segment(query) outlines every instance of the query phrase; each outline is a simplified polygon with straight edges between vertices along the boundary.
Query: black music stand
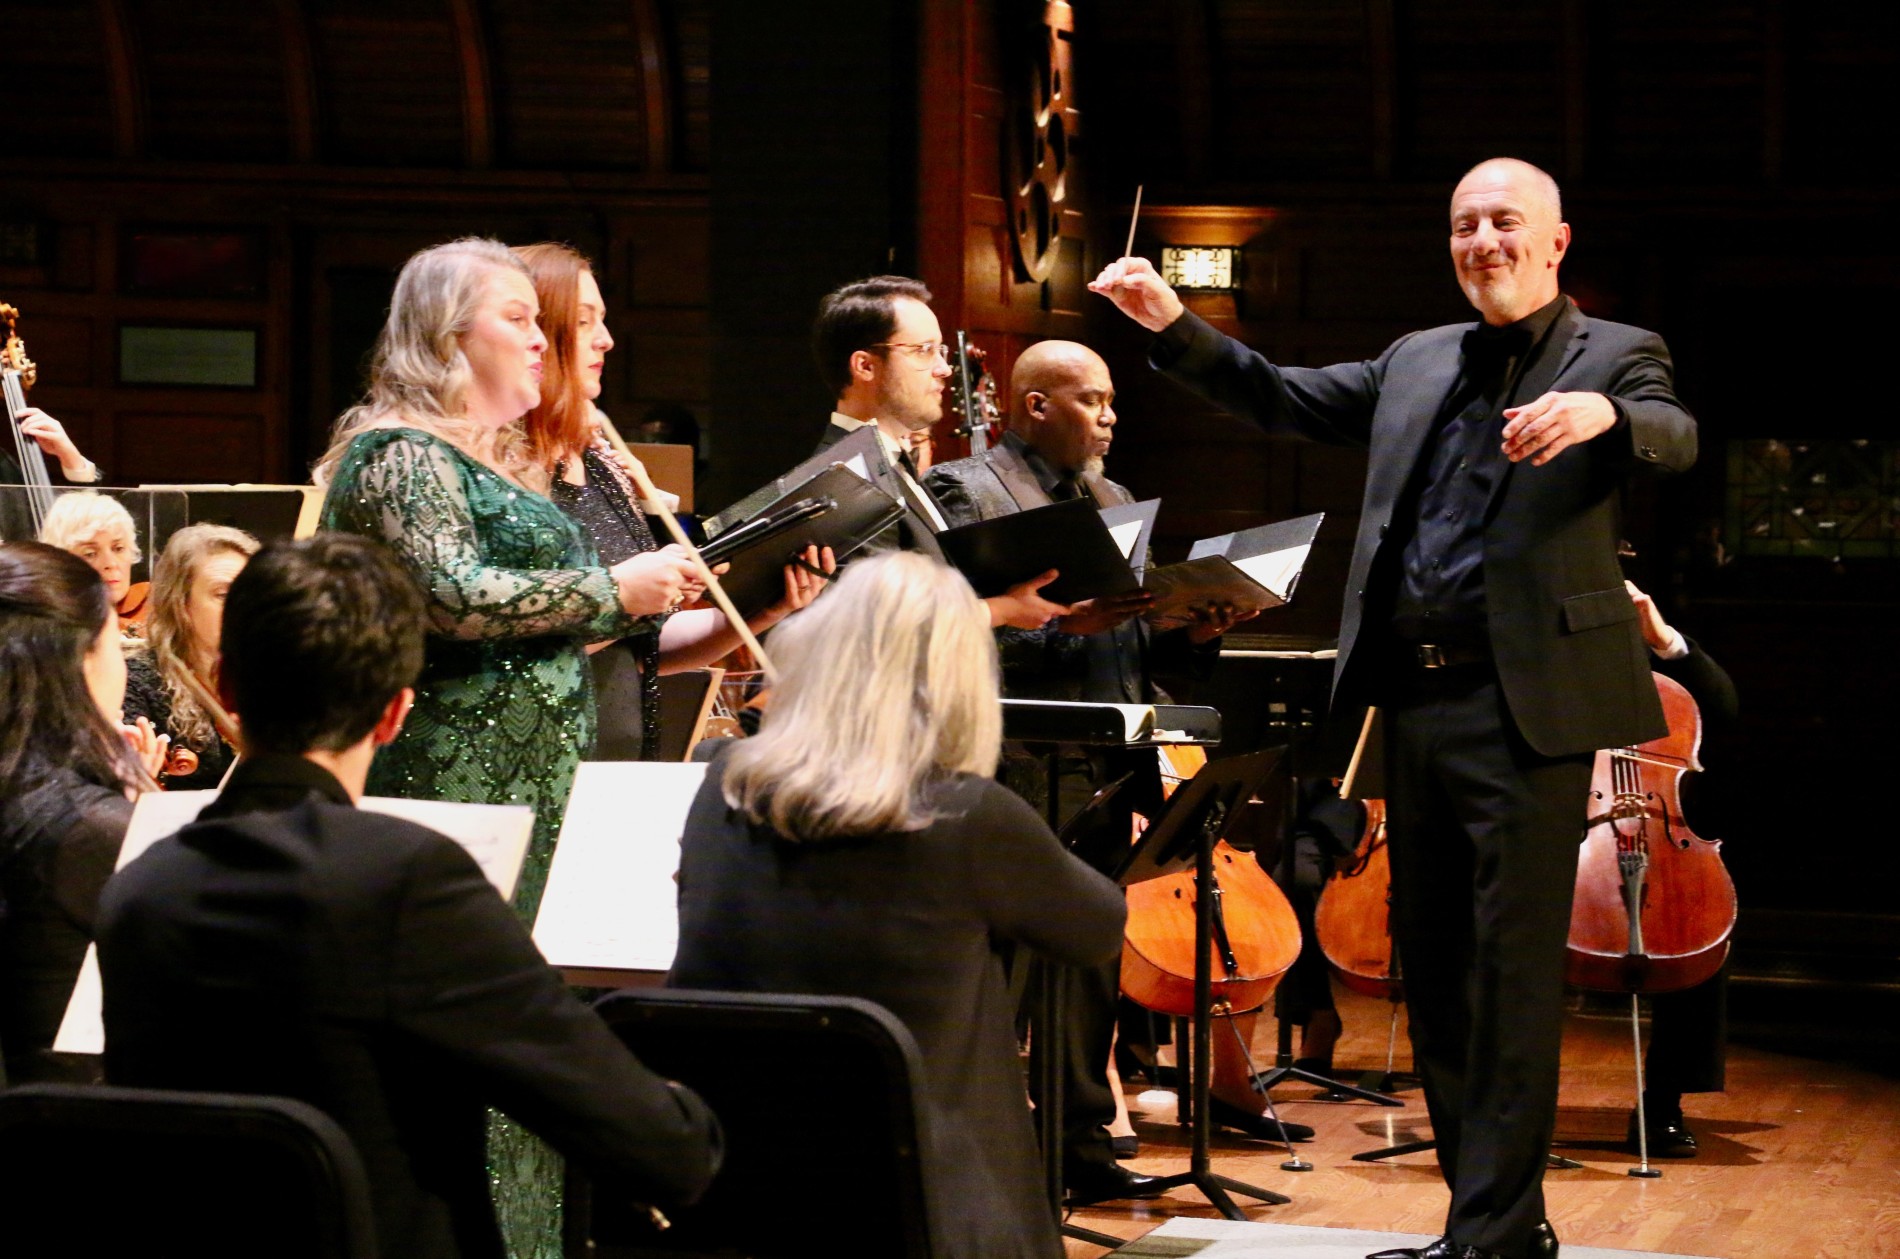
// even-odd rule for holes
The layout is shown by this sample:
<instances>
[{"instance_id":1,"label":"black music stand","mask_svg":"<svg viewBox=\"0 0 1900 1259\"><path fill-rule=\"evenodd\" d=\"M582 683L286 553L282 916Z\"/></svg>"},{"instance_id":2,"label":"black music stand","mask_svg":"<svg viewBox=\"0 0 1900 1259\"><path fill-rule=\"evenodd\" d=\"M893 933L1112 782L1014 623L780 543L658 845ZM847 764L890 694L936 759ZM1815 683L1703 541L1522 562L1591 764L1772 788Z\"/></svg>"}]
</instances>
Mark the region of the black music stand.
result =
<instances>
[{"instance_id":1,"label":"black music stand","mask_svg":"<svg viewBox=\"0 0 1900 1259\"><path fill-rule=\"evenodd\" d=\"M1197 775L1176 789L1115 875L1124 886L1194 868L1196 881L1196 954L1192 1066L1176 1096L1190 1101L1192 1121L1190 1169L1161 1178L1160 1191L1188 1185L1199 1190L1226 1219L1247 1219L1229 1195L1235 1192L1272 1205L1291 1202L1290 1197L1212 1172L1210 1152L1212 1125L1208 1101L1212 1070L1211 973L1213 882L1213 849L1231 819L1273 773L1285 749L1273 748L1208 763Z\"/></svg>"}]
</instances>

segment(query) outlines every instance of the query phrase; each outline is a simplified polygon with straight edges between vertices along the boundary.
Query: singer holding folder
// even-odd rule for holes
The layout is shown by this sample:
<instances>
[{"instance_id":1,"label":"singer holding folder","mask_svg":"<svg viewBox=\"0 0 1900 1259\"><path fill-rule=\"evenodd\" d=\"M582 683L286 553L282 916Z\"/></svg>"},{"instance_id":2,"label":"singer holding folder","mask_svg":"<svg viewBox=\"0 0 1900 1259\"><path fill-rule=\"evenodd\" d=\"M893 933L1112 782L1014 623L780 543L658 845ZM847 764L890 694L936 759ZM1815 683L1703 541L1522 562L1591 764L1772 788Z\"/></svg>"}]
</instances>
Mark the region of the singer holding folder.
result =
<instances>
[{"instance_id":1,"label":"singer holding folder","mask_svg":"<svg viewBox=\"0 0 1900 1259\"><path fill-rule=\"evenodd\" d=\"M1451 1198L1443 1239L1426 1248L1390 1252L1388 1259L1518 1259L1556 1254L1558 1241L1545 1213L1542 1180L1556 1109L1563 1008L1563 957L1593 751L1642 741L1665 731L1636 617L1617 564L1619 490L1633 471L1686 469L1696 456L1696 424L1675 398L1669 352L1653 332L1586 317L1559 289L1558 270L1571 239L1554 179L1517 159L1492 159L1468 171L1451 196L1449 245L1456 278L1481 320L1408 334L1372 360L1320 368L1280 367L1194 316L1145 259L1114 261L1089 286L1158 336L1153 362L1186 385L1274 434L1370 448L1363 509L1347 587L1334 684L1334 707L1378 703L1387 717L1387 793L1397 941L1403 959L1414 1049Z\"/></svg>"},{"instance_id":2,"label":"singer holding folder","mask_svg":"<svg viewBox=\"0 0 1900 1259\"><path fill-rule=\"evenodd\" d=\"M815 449L819 454L866 426L875 426L879 437L877 452L884 457L868 469L872 482L906 507L905 516L865 547L867 553L897 549L944 558L934 536L951 523L933 494L923 483L914 451L920 436L942 418L942 393L952 374L940 324L928 304L932 295L920 281L904 277L881 275L846 285L822 298L812 334L814 356L825 385L835 394L834 412ZM1040 597L1039 590L1059 575L1051 570L985 600L992 625L1036 629L1071 609Z\"/></svg>"},{"instance_id":3,"label":"singer holding folder","mask_svg":"<svg viewBox=\"0 0 1900 1259\"><path fill-rule=\"evenodd\" d=\"M984 454L933 467L925 481L954 526L1081 498L1103 507L1135 501L1131 492L1102 475L1116 422L1113 382L1105 362L1086 346L1066 341L1042 341L1027 348L1011 369L1009 432ZM1127 596L1087 600L1043 628L998 630L1005 694L1012 698L1144 704L1167 700L1154 683L1154 672L1204 674L1214 663L1213 643L1232 621L1223 609L1205 609L1192 627L1152 636L1139 616L1153 598L1139 591ZM1107 1128L1116 1110L1107 1079L1119 981L1119 961L1067 974L1068 1041L1064 1046L1065 1180L1075 1202L1144 1196L1156 1178L1137 1174L1116 1163ZM1096 789L1131 773L1108 822L1077 844L1078 853L1101 868L1128 846L1131 813L1148 813L1161 803L1158 756L1153 750L1100 749L1063 765L1057 785L1064 817L1075 813ZM1005 758L1004 780L1038 806L1048 791L1042 759L1018 753Z\"/></svg>"}]
</instances>

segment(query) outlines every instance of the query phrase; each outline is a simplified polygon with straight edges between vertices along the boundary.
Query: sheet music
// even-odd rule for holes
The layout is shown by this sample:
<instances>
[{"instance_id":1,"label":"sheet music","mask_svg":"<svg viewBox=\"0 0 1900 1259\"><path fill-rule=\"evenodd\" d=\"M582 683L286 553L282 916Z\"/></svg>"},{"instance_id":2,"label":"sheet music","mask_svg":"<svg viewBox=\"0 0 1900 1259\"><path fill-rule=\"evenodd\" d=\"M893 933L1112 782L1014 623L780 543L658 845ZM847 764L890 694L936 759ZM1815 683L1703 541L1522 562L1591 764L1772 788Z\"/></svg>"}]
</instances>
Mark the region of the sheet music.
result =
<instances>
[{"instance_id":1,"label":"sheet music","mask_svg":"<svg viewBox=\"0 0 1900 1259\"><path fill-rule=\"evenodd\" d=\"M1133 560L1133 550L1142 530L1143 522L1136 520L1110 527L1111 536L1125 558Z\"/></svg>"},{"instance_id":2,"label":"sheet music","mask_svg":"<svg viewBox=\"0 0 1900 1259\"><path fill-rule=\"evenodd\" d=\"M842 466L853 472L861 478L868 482L873 482L865 458L860 453L843 462Z\"/></svg>"},{"instance_id":3,"label":"sheet music","mask_svg":"<svg viewBox=\"0 0 1900 1259\"><path fill-rule=\"evenodd\" d=\"M1291 588L1302 571L1311 549L1310 544L1231 561L1243 573L1284 601L1290 601Z\"/></svg>"},{"instance_id":4,"label":"sheet music","mask_svg":"<svg viewBox=\"0 0 1900 1259\"><path fill-rule=\"evenodd\" d=\"M462 845L504 899L511 897L532 834L533 810L526 806L477 804L373 797L362 797L357 807L412 821L437 831ZM147 792L138 798L114 870L123 868L156 843L190 824L220 793L216 790ZM53 1047L57 1053L102 1054L105 1040L102 1018L102 988L95 946L89 945Z\"/></svg>"},{"instance_id":5,"label":"sheet music","mask_svg":"<svg viewBox=\"0 0 1900 1259\"><path fill-rule=\"evenodd\" d=\"M640 762L586 762L578 769L533 935L543 955L556 968L665 972L671 966L678 941L677 874L683 825L706 772L703 764Z\"/></svg>"}]
</instances>

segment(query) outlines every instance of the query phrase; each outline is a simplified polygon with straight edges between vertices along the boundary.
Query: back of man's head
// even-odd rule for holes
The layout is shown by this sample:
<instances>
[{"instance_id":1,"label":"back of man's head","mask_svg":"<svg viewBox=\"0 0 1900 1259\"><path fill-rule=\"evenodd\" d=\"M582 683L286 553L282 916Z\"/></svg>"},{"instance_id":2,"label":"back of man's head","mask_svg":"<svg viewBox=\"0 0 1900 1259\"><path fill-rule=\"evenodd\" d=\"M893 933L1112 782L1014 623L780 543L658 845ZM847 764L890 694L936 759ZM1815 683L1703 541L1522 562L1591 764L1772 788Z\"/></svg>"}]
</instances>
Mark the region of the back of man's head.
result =
<instances>
[{"instance_id":1,"label":"back of man's head","mask_svg":"<svg viewBox=\"0 0 1900 1259\"><path fill-rule=\"evenodd\" d=\"M240 719L246 752L300 755L310 751L336 752L353 746L372 732L390 700L416 680L423 662L425 604L416 582L387 549L372 541L348 534L324 533L304 540L271 542L258 552L231 586L222 619L220 683Z\"/></svg>"},{"instance_id":2,"label":"back of man's head","mask_svg":"<svg viewBox=\"0 0 1900 1259\"><path fill-rule=\"evenodd\" d=\"M813 355L822 379L835 399L851 384L851 357L855 352L876 346L891 337L897 325L896 301L904 297L928 305L933 295L922 282L906 277L885 275L852 282L826 295L820 303L812 334Z\"/></svg>"}]
</instances>

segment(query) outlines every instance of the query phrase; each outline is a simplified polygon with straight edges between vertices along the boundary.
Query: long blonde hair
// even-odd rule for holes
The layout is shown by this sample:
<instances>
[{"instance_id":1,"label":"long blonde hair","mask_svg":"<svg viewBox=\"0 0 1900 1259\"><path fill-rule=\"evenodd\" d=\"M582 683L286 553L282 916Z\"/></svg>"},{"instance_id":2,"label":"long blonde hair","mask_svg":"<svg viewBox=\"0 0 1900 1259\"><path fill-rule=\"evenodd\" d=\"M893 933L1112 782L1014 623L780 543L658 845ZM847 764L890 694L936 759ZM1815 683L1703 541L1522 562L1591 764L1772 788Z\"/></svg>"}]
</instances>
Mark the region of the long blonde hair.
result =
<instances>
[{"instance_id":1,"label":"long blonde hair","mask_svg":"<svg viewBox=\"0 0 1900 1259\"><path fill-rule=\"evenodd\" d=\"M813 605L791 617L772 634L779 676L761 731L727 754L723 791L728 804L791 839L810 840L923 829L933 821L931 790L951 774L993 775L1000 754L1001 726L997 653L984 606L956 571L919 554L894 553L857 561Z\"/></svg>"},{"instance_id":2,"label":"long blonde hair","mask_svg":"<svg viewBox=\"0 0 1900 1259\"><path fill-rule=\"evenodd\" d=\"M204 562L222 554L255 555L261 544L246 531L227 526L202 523L184 527L171 536L154 568L146 638L169 701L171 714L167 730L175 742L203 751L215 745L218 735L208 714L179 675L179 669L198 668L200 653L194 650L189 621L189 603L194 583Z\"/></svg>"},{"instance_id":3,"label":"long blonde hair","mask_svg":"<svg viewBox=\"0 0 1900 1259\"><path fill-rule=\"evenodd\" d=\"M388 315L373 357L367 397L338 417L330 447L314 468L314 483L325 486L352 440L366 428L400 424L425 430L472 454L479 426L467 419L465 405L473 373L459 340L470 328L496 271L512 271L528 276L526 267L505 244L490 238L466 237L419 252L408 260L397 278ZM515 420L496 434L493 459L499 468L534 488L545 488L547 478L531 457L521 423Z\"/></svg>"}]
</instances>

